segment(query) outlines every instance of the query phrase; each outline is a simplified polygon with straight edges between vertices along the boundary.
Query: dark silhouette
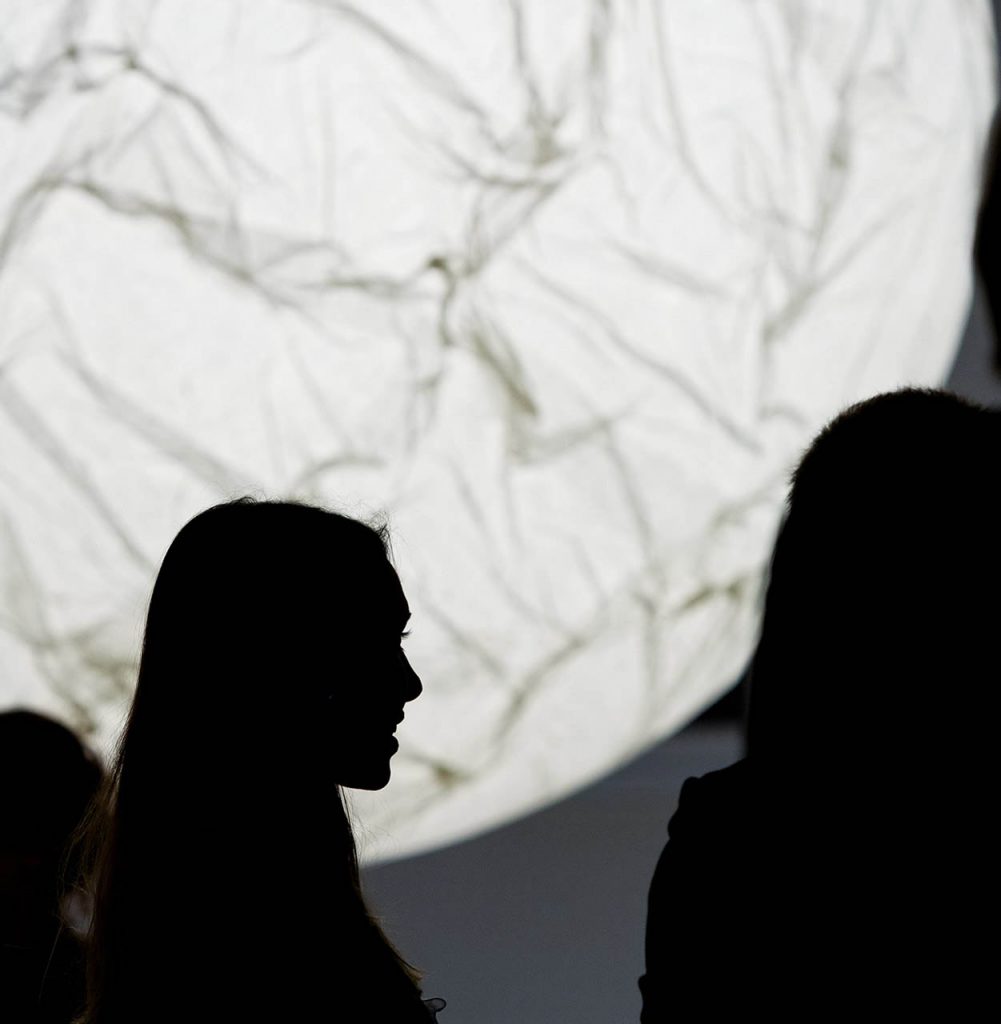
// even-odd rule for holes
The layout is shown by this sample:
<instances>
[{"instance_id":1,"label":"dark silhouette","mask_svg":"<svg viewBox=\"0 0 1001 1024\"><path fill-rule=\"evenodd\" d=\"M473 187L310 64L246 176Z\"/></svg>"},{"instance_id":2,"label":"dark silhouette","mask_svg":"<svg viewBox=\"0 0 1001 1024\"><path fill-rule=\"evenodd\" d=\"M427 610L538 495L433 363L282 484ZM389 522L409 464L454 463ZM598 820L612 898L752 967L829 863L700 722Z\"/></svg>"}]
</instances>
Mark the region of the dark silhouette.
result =
<instances>
[{"instance_id":1,"label":"dark silhouette","mask_svg":"<svg viewBox=\"0 0 1001 1024\"><path fill-rule=\"evenodd\" d=\"M1001 417L942 392L908 390L871 398L839 415L815 440L795 472L787 513L775 546L759 644L752 663L747 757L735 765L685 784L649 894L642 1022L728 1019L734 1013L778 1019L976 1019L990 977L984 933L996 910L992 825L996 773L992 754L999 612L998 469L1001 450Z\"/></svg>"},{"instance_id":2,"label":"dark silhouette","mask_svg":"<svg viewBox=\"0 0 1001 1024\"><path fill-rule=\"evenodd\" d=\"M82 926L86 909L75 902L78 863L69 850L70 840L101 782L102 770L97 760L66 726L27 709L0 713L0 1020L14 1024L67 1024L83 1007L84 984L82 948L72 925Z\"/></svg>"},{"instance_id":3,"label":"dark silhouette","mask_svg":"<svg viewBox=\"0 0 1001 1024\"><path fill-rule=\"evenodd\" d=\"M980 201L977 214L974 244L974 261L985 290L993 334L994 344L993 369L1001 375L1001 253L998 248L1001 243L1001 197L999 193L999 157L1001 153L1001 111L996 110L991 125L983 163Z\"/></svg>"},{"instance_id":4,"label":"dark silhouette","mask_svg":"<svg viewBox=\"0 0 1001 1024\"><path fill-rule=\"evenodd\" d=\"M432 1012L420 1000L417 974L396 952L368 911L361 893L354 840L339 786L376 789L386 785L405 703L419 696L422 687L400 646L410 609L388 556L386 532L313 506L241 500L210 508L183 527L165 556L150 600L136 693L115 761L101 817L91 823L96 903L89 961L86 1024L154 1024L169 1021L429 1021Z\"/></svg>"}]
</instances>

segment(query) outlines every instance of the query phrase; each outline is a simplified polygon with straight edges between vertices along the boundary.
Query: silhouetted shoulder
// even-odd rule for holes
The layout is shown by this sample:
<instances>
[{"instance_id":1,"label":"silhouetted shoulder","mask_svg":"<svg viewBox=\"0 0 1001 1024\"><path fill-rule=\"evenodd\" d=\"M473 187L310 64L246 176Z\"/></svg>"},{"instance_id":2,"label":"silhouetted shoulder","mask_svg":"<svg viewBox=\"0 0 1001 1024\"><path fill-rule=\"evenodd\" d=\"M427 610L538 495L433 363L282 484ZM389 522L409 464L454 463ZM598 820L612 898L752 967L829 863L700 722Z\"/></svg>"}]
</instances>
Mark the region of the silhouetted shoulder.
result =
<instances>
[{"instance_id":1,"label":"silhouetted shoulder","mask_svg":"<svg viewBox=\"0 0 1001 1024\"><path fill-rule=\"evenodd\" d=\"M713 953L722 941L731 944L735 935L721 933L720 925L724 909L739 895L750 805L749 766L744 761L683 783L678 806L668 825L668 841L658 860L649 892L646 937L646 973L638 980L643 998L642 1024L651 1024L664 1020L686 1020L709 1010L723 1012L733 1005L734 992L719 984L718 966Z\"/></svg>"},{"instance_id":2,"label":"silhouetted shoulder","mask_svg":"<svg viewBox=\"0 0 1001 1024\"><path fill-rule=\"evenodd\" d=\"M750 783L751 770L746 758L724 768L713 771L702 776L689 778L683 785L679 799L679 810L683 807L687 808L696 803L712 806L717 804L729 808L746 793Z\"/></svg>"},{"instance_id":3,"label":"silhouetted shoulder","mask_svg":"<svg viewBox=\"0 0 1001 1024\"><path fill-rule=\"evenodd\" d=\"M682 785L678 807L668 825L669 840L688 841L692 834L690 830L708 828L714 832L731 831L740 824L748 812L751 799L751 770L745 759L725 768L711 772L703 776L690 778Z\"/></svg>"}]
</instances>

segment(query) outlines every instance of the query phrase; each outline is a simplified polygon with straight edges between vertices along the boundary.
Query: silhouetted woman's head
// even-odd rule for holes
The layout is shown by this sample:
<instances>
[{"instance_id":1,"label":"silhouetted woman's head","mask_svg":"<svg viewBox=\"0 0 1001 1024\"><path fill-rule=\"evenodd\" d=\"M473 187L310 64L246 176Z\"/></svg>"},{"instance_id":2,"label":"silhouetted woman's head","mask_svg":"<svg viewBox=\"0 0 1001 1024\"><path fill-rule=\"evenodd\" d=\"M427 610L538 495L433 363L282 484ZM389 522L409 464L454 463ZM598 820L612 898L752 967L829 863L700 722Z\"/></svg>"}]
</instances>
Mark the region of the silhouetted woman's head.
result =
<instances>
[{"instance_id":1,"label":"silhouetted woman's head","mask_svg":"<svg viewBox=\"0 0 1001 1024\"><path fill-rule=\"evenodd\" d=\"M819 434L795 471L786 516L774 550L761 636L753 664L749 722L751 752L828 756L834 751L864 760L892 735L913 734L937 719L943 725L958 706L968 711L972 689L956 687L954 679L983 669L989 642L988 609L998 610L995 597L982 594L982 583L994 590L998 563L997 470L1001 441L999 416L944 392L909 389L871 398L841 413Z\"/></svg>"},{"instance_id":2,"label":"silhouetted woman's head","mask_svg":"<svg viewBox=\"0 0 1001 1024\"><path fill-rule=\"evenodd\" d=\"M422 686L400 647L410 609L387 553L385 534L353 519L307 505L255 502L246 499L214 507L195 517L180 531L164 558L150 601L138 686L121 757L153 756L156 748L173 751L182 736L194 771L203 756L217 763L222 774L236 777L261 762L314 772L316 784L328 788L334 784L373 789L386 785L396 742L393 735L406 703L420 694Z\"/></svg>"},{"instance_id":3,"label":"silhouetted woman's head","mask_svg":"<svg viewBox=\"0 0 1001 1024\"><path fill-rule=\"evenodd\" d=\"M94 825L99 834L88 1022L98 1024L163 1017L148 993L168 990L183 1003L202 987L201 1006L220 1012L312 1013L350 984L364 994L419 1007L413 975L381 934L361 899L353 837L338 786L378 789L387 783L404 705L422 692L400 644L410 610L388 555L385 532L310 505L240 500L203 511L180 530L164 559L150 600L136 692L112 774L105 821Z\"/></svg>"}]
</instances>

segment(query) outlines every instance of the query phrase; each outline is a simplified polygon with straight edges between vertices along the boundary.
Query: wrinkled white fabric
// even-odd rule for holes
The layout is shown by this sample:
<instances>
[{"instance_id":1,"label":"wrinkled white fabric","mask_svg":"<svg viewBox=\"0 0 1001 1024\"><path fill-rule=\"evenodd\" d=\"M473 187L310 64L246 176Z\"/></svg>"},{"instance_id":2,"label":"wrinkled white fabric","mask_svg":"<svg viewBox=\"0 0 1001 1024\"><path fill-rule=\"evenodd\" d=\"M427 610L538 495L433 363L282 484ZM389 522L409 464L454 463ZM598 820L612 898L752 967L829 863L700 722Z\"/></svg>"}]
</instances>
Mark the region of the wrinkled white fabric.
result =
<instances>
[{"instance_id":1,"label":"wrinkled white fabric","mask_svg":"<svg viewBox=\"0 0 1001 1024\"><path fill-rule=\"evenodd\" d=\"M355 514L389 510L397 560L415 614L409 651L426 691L408 710L390 788L355 801L372 857L429 849L525 813L607 771L683 724L737 677L754 641L758 588L781 506L784 476L819 424L848 402L904 383L941 384L953 358L969 299L972 224L985 131L994 100L990 11L987 3L729 0L399 3L14 0L6 5L0 60L0 679L3 699L59 711L108 743L128 702L145 601L161 555L181 524L206 505L245 493L303 497Z\"/></svg>"}]
</instances>

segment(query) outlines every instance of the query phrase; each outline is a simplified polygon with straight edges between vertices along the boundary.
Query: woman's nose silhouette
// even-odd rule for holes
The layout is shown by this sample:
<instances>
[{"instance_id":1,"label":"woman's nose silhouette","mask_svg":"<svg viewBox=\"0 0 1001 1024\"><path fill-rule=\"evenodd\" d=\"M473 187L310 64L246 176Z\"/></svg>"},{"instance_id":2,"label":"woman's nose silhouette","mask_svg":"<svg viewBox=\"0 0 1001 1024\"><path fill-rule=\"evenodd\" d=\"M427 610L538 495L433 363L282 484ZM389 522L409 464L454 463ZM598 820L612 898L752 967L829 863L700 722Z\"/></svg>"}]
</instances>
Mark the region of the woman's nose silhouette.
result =
<instances>
[{"instance_id":1,"label":"woman's nose silhouette","mask_svg":"<svg viewBox=\"0 0 1001 1024\"><path fill-rule=\"evenodd\" d=\"M420 696L423 691L423 686L420 678L409 662L405 652L401 647L400 654L401 664L403 669L401 689L404 703L410 702Z\"/></svg>"}]
</instances>

